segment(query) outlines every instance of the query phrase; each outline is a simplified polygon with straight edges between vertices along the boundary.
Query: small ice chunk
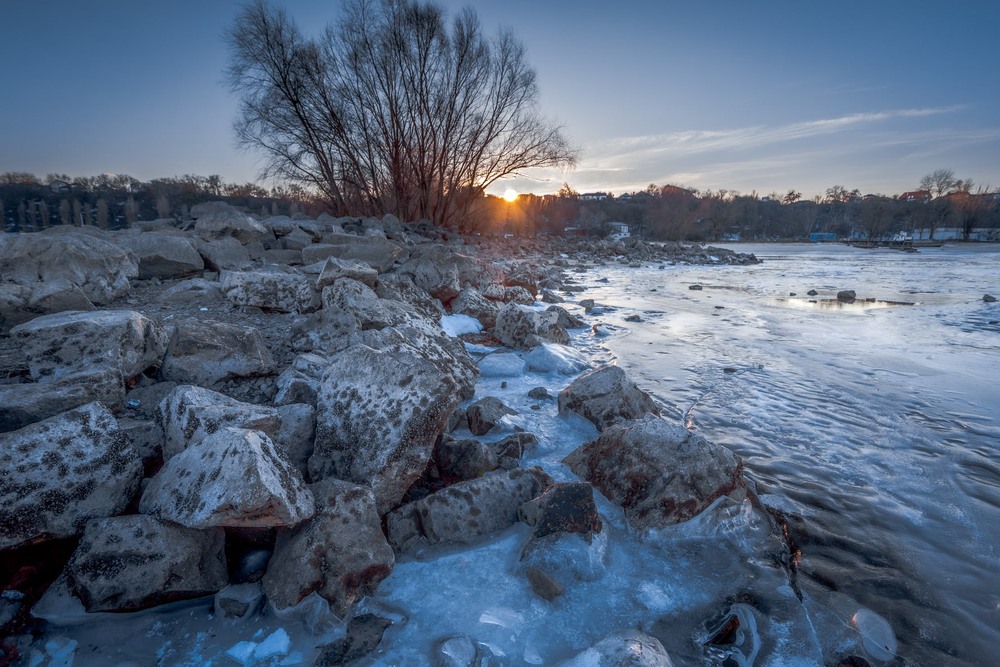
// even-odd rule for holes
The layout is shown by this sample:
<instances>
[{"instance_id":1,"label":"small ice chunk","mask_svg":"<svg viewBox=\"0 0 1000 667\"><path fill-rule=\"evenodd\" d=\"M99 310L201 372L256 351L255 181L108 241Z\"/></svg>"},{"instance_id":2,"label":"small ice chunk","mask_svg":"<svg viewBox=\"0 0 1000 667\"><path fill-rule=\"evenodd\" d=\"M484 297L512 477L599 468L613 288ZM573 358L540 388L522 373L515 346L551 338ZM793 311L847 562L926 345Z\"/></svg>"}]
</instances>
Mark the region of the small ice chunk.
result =
<instances>
[{"instance_id":1,"label":"small ice chunk","mask_svg":"<svg viewBox=\"0 0 1000 667\"><path fill-rule=\"evenodd\" d=\"M291 640L284 628L278 628L264 639L253 651L253 658L258 661L267 660L274 657L284 656L289 653L291 646Z\"/></svg>"},{"instance_id":2,"label":"small ice chunk","mask_svg":"<svg viewBox=\"0 0 1000 667\"><path fill-rule=\"evenodd\" d=\"M479 361L480 374L485 377L511 377L523 375L526 369L526 363L517 354L510 352L501 352L488 355Z\"/></svg>"},{"instance_id":3,"label":"small ice chunk","mask_svg":"<svg viewBox=\"0 0 1000 667\"><path fill-rule=\"evenodd\" d=\"M507 629L519 630L524 622L524 616L513 609L504 607L495 607L484 611L479 618L479 622L483 624L495 625Z\"/></svg>"},{"instance_id":4,"label":"small ice chunk","mask_svg":"<svg viewBox=\"0 0 1000 667\"><path fill-rule=\"evenodd\" d=\"M465 334L482 332L483 326L480 321L468 315L460 314L453 314L441 316L441 328L449 335L455 337Z\"/></svg>"},{"instance_id":5,"label":"small ice chunk","mask_svg":"<svg viewBox=\"0 0 1000 667\"><path fill-rule=\"evenodd\" d=\"M78 645L78 641L62 637L57 637L45 642L45 649L46 653L50 658L49 667L70 667L74 661L74 655Z\"/></svg>"},{"instance_id":6,"label":"small ice chunk","mask_svg":"<svg viewBox=\"0 0 1000 667\"><path fill-rule=\"evenodd\" d=\"M257 646L256 642L250 641L241 641L228 649L225 654L229 658L237 664L245 666L251 664L253 654Z\"/></svg>"}]
</instances>

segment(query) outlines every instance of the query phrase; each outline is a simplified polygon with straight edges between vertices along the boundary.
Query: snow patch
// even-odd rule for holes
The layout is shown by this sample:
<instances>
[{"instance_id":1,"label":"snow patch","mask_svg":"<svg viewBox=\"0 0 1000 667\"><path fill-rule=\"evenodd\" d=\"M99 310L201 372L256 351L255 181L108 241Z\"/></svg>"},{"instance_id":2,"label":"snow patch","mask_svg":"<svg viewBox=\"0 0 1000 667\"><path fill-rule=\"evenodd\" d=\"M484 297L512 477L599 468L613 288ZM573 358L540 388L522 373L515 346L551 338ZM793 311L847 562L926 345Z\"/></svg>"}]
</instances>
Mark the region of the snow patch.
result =
<instances>
[{"instance_id":1,"label":"snow patch","mask_svg":"<svg viewBox=\"0 0 1000 667\"><path fill-rule=\"evenodd\" d=\"M453 314L441 316L441 327L450 336L457 337L464 334L479 333L483 331L483 326L480 321L468 315L460 314Z\"/></svg>"}]
</instances>

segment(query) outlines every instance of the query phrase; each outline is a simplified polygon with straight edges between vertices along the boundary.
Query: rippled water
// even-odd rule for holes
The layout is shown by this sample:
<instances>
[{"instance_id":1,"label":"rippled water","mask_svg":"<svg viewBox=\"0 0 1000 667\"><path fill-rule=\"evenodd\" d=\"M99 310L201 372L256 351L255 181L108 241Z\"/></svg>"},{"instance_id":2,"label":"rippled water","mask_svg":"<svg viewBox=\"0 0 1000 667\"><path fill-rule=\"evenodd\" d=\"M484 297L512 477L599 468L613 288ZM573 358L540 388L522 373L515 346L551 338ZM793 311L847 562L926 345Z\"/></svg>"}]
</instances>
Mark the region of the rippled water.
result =
<instances>
[{"instance_id":1,"label":"rippled water","mask_svg":"<svg viewBox=\"0 0 1000 667\"><path fill-rule=\"evenodd\" d=\"M581 278L587 297L617 308L603 317L628 329L606 341L621 366L664 406L666 415L739 452L768 503L784 511L792 537L802 552L798 578L806 593L827 600L844 593L890 621L899 640L899 665L998 664L1000 641L1000 397L1000 303L983 303L983 293L1000 294L1000 247L958 246L907 253L812 245L742 245L736 250L755 253L765 263L750 267L608 268ZM859 302L841 305L835 299L838 290L855 289ZM623 317L637 313L643 322L626 324ZM606 284L591 282L599 275L610 279Z\"/></svg>"}]
</instances>

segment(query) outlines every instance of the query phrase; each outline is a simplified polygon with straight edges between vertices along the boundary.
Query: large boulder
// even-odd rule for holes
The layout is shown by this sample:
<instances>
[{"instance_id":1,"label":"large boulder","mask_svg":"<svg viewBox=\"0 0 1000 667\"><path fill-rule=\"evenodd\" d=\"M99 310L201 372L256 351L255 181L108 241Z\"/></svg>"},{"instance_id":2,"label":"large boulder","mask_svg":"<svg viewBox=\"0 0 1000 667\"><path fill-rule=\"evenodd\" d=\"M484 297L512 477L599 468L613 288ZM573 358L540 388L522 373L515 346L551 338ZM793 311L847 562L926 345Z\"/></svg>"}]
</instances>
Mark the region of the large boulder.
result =
<instances>
[{"instance_id":1,"label":"large boulder","mask_svg":"<svg viewBox=\"0 0 1000 667\"><path fill-rule=\"evenodd\" d=\"M307 246L302 249L303 262L307 264L325 260L332 257L337 259L358 261L366 264L380 273L388 271L397 260L406 257L406 251L402 246L383 237L369 236L357 236L349 234L331 234L323 237L323 243Z\"/></svg>"},{"instance_id":2,"label":"large boulder","mask_svg":"<svg viewBox=\"0 0 1000 667\"><path fill-rule=\"evenodd\" d=\"M265 594L271 605L278 609L294 606L314 591L330 603L331 610L343 618L352 605L361 598L374 592L379 582L391 572L395 562L394 555L383 534L374 496L369 488L334 479L327 479L309 486L316 500L316 514L310 522L295 531L281 534L263 580Z\"/></svg>"},{"instance_id":3,"label":"large boulder","mask_svg":"<svg viewBox=\"0 0 1000 667\"><path fill-rule=\"evenodd\" d=\"M639 418L647 414L659 415L659 410L648 395L637 387L620 367L608 365L580 376L558 395L559 414L570 412L579 414L594 424L600 431L615 423Z\"/></svg>"},{"instance_id":4,"label":"large boulder","mask_svg":"<svg viewBox=\"0 0 1000 667\"><path fill-rule=\"evenodd\" d=\"M109 366L119 371L124 379L132 378L152 366L158 366L167 346L167 334L159 324L138 312L125 310L83 312L70 311L43 316L13 328L10 333L28 360L32 378L56 377L96 366Z\"/></svg>"},{"instance_id":5,"label":"large boulder","mask_svg":"<svg viewBox=\"0 0 1000 667\"><path fill-rule=\"evenodd\" d=\"M505 529L518 521L518 510L525 503L538 496L554 482L541 468L533 467L492 473L476 479L460 482L399 508L388 515L387 522L389 541L397 549L405 550L412 546L422 537L430 543L470 543L482 536Z\"/></svg>"},{"instance_id":6,"label":"large boulder","mask_svg":"<svg viewBox=\"0 0 1000 667\"><path fill-rule=\"evenodd\" d=\"M426 467L438 435L444 431L449 416L458 404L455 380L436 369L432 364L411 354L378 351L366 346L353 346L333 358L322 378L317 403L317 426L314 452L309 461L309 472L313 481L332 476L372 487L380 515L395 506Z\"/></svg>"},{"instance_id":7,"label":"large boulder","mask_svg":"<svg viewBox=\"0 0 1000 667\"><path fill-rule=\"evenodd\" d=\"M398 272L409 276L417 287L422 288L444 303L448 303L458 296L463 288L470 286L482 292L488 285L499 286L499 295L503 293L500 285L501 271L496 265L484 260L455 252L452 248L438 244L428 244L417 249L411 254L408 260L399 267Z\"/></svg>"},{"instance_id":8,"label":"large boulder","mask_svg":"<svg viewBox=\"0 0 1000 667\"><path fill-rule=\"evenodd\" d=\"M141 461L112 414L99 403L91 403L13 432L0 435L0 550L50 539L79 535L88 519L112 516L123 511L135 495L142 476Z\"/></svg>"},{"instance_id":9,"label":"large boulder","mask_svg":"<svg viewBox=\"0 0 1000 667\"><path fill-rule=\"evenodd\" d=\"M66 567L67 581L88 612L121 612L138 610L173 601L199 597L215 593L227 584L227 571L224 550L225 537L222 530L204 531L190 529L162 522L152 517L139 515L89 520L79 545Z\"/></svg>"},{"instance_id":10,"label":"large boulder","mask_svg":"<svg viewBox=\"0 0 1000 667\"><path fill-rule=\"evenodd\" d=\"M276 408L242 402L212 390L190 385L180 385L173 388L156 408L155 419L162 427L164 435L163 457L167 460L225 427L259 430L271 437L276 437L281 426L280 414Z\"/></svg>"},{"instance_id":11,"label":"large boulder","mask_svg":"<svg viewBox=\"0 0 1000 667\"><path fill-rule=\"evenodd\" d=\"M492 396L487 396L473 403L466 408L467 421L469 429L474 435L484 435L496 426L504 416L518 414L502 402L499 398Z\"/></svg>"},{"instance_id":12,"label":"large boulder","mask_svg":"<svg viewBox=\"0 0 1000 667\"><path fill-rule=\"evenodd\" d=\"M122 403L126 394L124 381L118 369L105 366L94 366L38 382L17 384L0 384L0 433L17 429L58 414L95 401L108 406L116 406Z\"/></svg>"},{"instance_id":13,"label":"large boulder","mask_svg":"<svg viewBox=\"0 0 1000 667\"><path fill-rule=\"evenodd\" d=\"M196 219L195 232L199 237L205 240L210 240L228 237L233 237L244 245L254 242L274 241L274 234L260 223L247 214L241 212L225 202L218 201L197 204L191 207L190 213L191 217Z\"/></svg>"},{"instance_id":14,"label":"large boulder","mask_svg":"<svg viewBox=\"0 0 1000 667\"><path fill-rule=\"evenodd\" d=\"M322 293L323 310L329 313L341 313L354 317L358 322L361 330L378 329L406 323L418 317L408 305L394 300L380 299L370 287L356 280L344 277L323 288Z\"/></svg>"},{"instance_id":15,"label":"large boulder","mask_svg":"<svg viewBox=\"0 0 1000 667\"><path fill-rule=\"evenodd\" d=\"M255 271L223 271L220 277L222 288L228 300L238 306L250 306L260 308L264 310L289 313L306 313L316 310L319 305L318 294L314 288L312 280L304 274L290 270L267 269Z\"/></svg>"},{"instance_id":16,"label":"large boulder","mask_svg":"<svg viewBox=\"0 0 1000 667\"><path fill-rule=\"evenodd\" d=\"M673 667L674 663L660 641L653 637L635 630L626 630L610 636L579 654L575 658L559 663L559 667Z\"/></svg>"},{"instance_id":17,"label":"large boulder","mask_svg":"<svg viewBox=\"0 0 1000 667\"><path fill-rule=\"evenodd\" d=\"M88 311L96 309L79 286L62 277L49 282L33 284L29 286L18 285L11 283L0 283L0 334L9 332L11 328L42 315L71 310L78 311Z\"/></svg>"},{"instance_id":18,"label":"large boulder","mask_svg":"<svg viewBox=\"0 0 1000 667\"><path fill-rule=\"evenodd\" d=\"M171 458L150 482L143 494L139 507L140 512L154 515L190 528L230 527L250 528L290 527L309 519L315 511L312 495L306 488L301 473L290 463L266 434L252 430L224 427Z\"/></svg>"},{"instance_id":19,"label":"large boulder","mask_svg":"<svg viewBox=\"0 0 1000 667\"><path fill-rule=\"evenodd\" d=\"M425 318L437 320L445 313L440 301L433 297L423 289L417 287L409 276L393 273L388 273L380 276L375 288L377 295L383 299L390 299L406 303Z\"/></svg>"},{"instance_id":20,"label":"large boulder","mask_svg":"<svg viewBox=\"0 0 1000 667\"><path fill-rule=\"evenodd\" d=\"M163 379L185 384L194 384L209 387L225 380L273 374L276 370L275 362L260 332L255 328L209 320L186 318L174 322L174 328L160 370Z\"/></svg>"},{"instance_id":21,"label":"large boulder","mask_svg":"<svg viewBox=\"0 0 1000 667\"><path fill-rule=\"evenodd\" d=\"M316 285L317 289L321 290L325 287L332 284L341 278L349 278L364 284L371 288L375 288L378 278L378 272L367 264L362 262L329 257L322 266Z\"/></svg>"},{"instance_id":22,"label":"large boulder","mask_svg":"<svg viewBox=\"0 0 1000 667\"><path fill-rule=\"evenodd\" d=\"M191 239L170 234L148 233L121 235L119 242L134 252L139 261L139 279L159 278L164 279L179 277L204 270L204 262Z\"/></svg>"},{"instance_id":23,"label":"large boulder","mask_svg":"<svg viewBox=\"0 0 1000 667\"><path fill-rule=\"evenodd\" d=\"M554 312L541 311L516 303L508 303L502 308L497 316L494 332L495 337L505 345L518 349L529 349L538 345L545 341L566 345L570 343L569 334L559 322L559 315Z\"/></svg>"},{"instance_id":24,"label":"large boulder","mask_svg":"<svg viewBox=\"0 0 1000 667\"><path fill-rule=\"evenodd\" d=\"M196 247L207 268L213 271L236 270L244 270L251 266L252 262L248 250L237 239L230 236L210 240L197 239Z\"/></svg>"},{"instance_id":25,"label":"large boulder","mask_svg":"<svg viewBox=\"0 0 1000 667\"><path fill-rule=\"evenodd\" d=\"M111 242L82 233L59 234L23 234L11 237L0 246L0 280L25 286L64 280L79 288L94 305L105 305L126 294L130 288L130 279L138 277L138 260L134 253Z\"/></svg>"},{"instance_id":26,"label":"large boulder","mask_svg":"<svg viewBox=\"0 0 1000 667\"><path fill-rule=\"evenodd\" d=\"M626 422L606 428L597 439L574 450L564 461L579 476L591 482L603 495L623 509L631 525L641 530L664 527L693 518L721 496L744 493L743 462L728 449L691 433L679 425L673 425L649 415L645 419Z\"/></svg>"}]
</instances>

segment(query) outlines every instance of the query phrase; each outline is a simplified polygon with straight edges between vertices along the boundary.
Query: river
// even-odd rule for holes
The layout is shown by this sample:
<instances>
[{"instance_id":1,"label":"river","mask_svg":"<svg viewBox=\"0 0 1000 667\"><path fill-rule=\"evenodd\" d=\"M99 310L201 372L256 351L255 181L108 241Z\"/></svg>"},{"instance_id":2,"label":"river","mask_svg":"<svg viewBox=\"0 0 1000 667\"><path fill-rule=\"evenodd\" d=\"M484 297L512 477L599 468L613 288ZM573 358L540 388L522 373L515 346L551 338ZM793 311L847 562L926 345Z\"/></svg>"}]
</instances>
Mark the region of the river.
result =
<instances>
[{"instance_id":1,"label":"river","mask_svg":"<svg viewBox=\"0 0 1000 667\"><path fill-rule=\"evenodd\" d=\"M800 582L806 592L835 591L853 598L889 621L897 636L902 665L997 665L1000 642L1000 380L1000 303L983 303L983 293L1000 293L1000 247L957 245L911 253L830 245L733 245L732 250L755 253L764 263L750 267L693 267L609 268L599 273L609 281L589 288L584 295L617 308L608 319L629 329L605 342L630 375L662 404L669 419L682 419L697 432L738 452L768 503L785 511L792 538L801 551ZM837 303L836 292L855 289L859 302ZM642 316L640 324L620 321L633 313Z\"/></svg>"}]
</instances>

